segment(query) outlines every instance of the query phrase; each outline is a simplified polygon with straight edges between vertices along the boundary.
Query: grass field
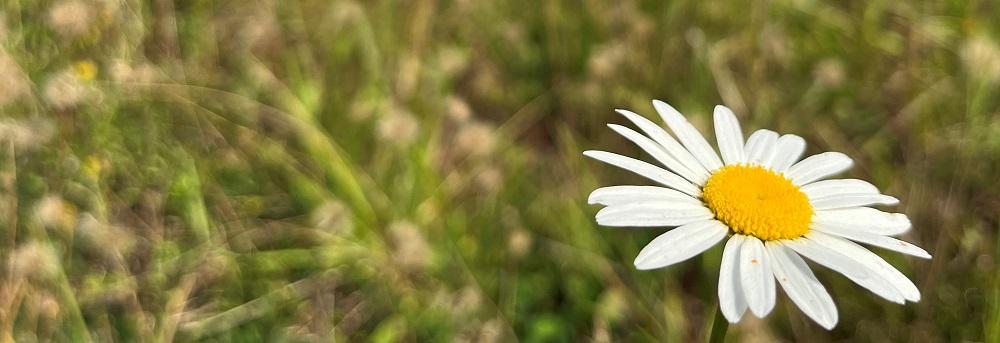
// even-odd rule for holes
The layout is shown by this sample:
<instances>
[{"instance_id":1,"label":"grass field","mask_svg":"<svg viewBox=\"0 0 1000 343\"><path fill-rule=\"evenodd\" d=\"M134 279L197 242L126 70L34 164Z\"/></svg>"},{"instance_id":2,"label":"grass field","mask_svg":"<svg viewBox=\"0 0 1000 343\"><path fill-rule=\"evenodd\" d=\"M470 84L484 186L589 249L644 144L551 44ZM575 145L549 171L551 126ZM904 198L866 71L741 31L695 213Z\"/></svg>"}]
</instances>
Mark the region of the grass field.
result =
<instances>
[{"instance_id":1,"label":"grass field","mask_svg":"<svg viewBox=\"0 0 1000 343\"><path fill-rule=\"evenodd\" d=\"M812 1L727 2L422 0L404 1L68 0L50 1L0 0L0 341L290 341L530 341L704 341L715 309L720 248L666 269L638 272L631 263L638 250L661 231L599 228L586 196L597 186L646 182L583 157L581 151L598 148L641 157L641 152L604 125L626 122L612 110L624 107L655 118L650 99L663 99L678 108L711 139L711 109L718 103L733 108L747 131L765 128L804 136L809 152L844 151L856 161L849 177L866 179L898 199L915 228L903 238L927 249L935 258L923 260L875 250L917 283L924 299L904 306L889 303L829 270L813 265L839 306L840 322L832 332L817 326L780 293L775 311L764 320L747 319L729 328L729 341L1000 341L1000 47L1000 6L990 1Z\"/></svg>"}]
</instances>

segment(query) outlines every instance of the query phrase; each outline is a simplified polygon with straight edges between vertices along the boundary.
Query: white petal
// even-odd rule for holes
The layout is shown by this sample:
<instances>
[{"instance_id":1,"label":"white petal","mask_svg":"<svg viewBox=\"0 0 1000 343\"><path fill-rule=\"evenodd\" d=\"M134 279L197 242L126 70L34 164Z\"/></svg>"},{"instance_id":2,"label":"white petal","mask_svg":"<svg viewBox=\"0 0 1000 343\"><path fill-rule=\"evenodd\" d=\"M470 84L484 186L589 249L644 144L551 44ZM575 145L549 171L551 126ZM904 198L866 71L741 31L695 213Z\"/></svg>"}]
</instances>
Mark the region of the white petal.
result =
<instances>
[{"instance_id":1,"label":"white petal","mask_svg":"<svg viewBox=\"0 0 1000 343\"><path fill-rule=\"evenodd\" d=\"M773 309L776 300L774 279L763 244L757 237L748 236L742 246L739 258L740 279L748 305L752 313L759 318L763 318Z\"/></svg>"},{"instance_id":2,"label":"white petal","mask_svg":"<svg viewBox=\"0 0 1000 343\"><path fill-rule=\"evenodd\" d=\"M870 274L863 270L859 270L854 268L856 264L850 259L838 253L820 245L815 244L807 239L799 238L790 240L783 240L782 244L794 250L801 255L806 257L821 265L841 273L850 278L865 279L870 278Z\"/></svg>"},{"instance_id":3,"label":"white petal","mask_svg":"<svg viewBox=\"0 0 1000 343\"><path fill-rule=\"evenodd\" d=\"M614 124L608 124L608 127L634 143L664 166L682 176L687 175L692 175L690 171L663 149L663 147L649 138L633 130L626 127Z\"/></svg>"},{"instance_id":4,"label":"white petal","mask_svg":"<svg viewBox=\"0 0 1000 343\"><path fill-rule=\"evenodd\" d=\"M811 156L791 166L785 174L795 185L800 186L844 171L850 168L852 164L852 160L843 153L835 152L827 152Z\"/></svg>"},{"instance_id":5,"label":"white petal","mask_svg":"<svg viewBox=\"0 0 1000 343\"><path fill-rule=\"evenodd\" d=\"M732 111L728 108L721 105L717 105L714 110L714 123L717 141L723 161L728 165L744 163L746 158L743 146L744 144L743 135L738 120Z\"/></svg>"},{"instance_id":6,"label":"white petal","mask_svg":"<svg viewBox=\"0 0 1000 343\"><path fill-rule=\"evenodd\" d=\"M728 232L728 228L720 222L713 220L705 220L684 225L666 232L656 238L640 251L634 262L637 269L642 270L661 268L685 260L701 253L710 248L724 238Z\"/></svg>"},{"instance_id":7,"label":"white petal","mask_svg":"<svg viewBox=\"0 0 1000 343\"><path fill-rule=\"evenodd\" d=\"M855 243L845 239L815 231L811 231L806 237L818 243L840 252L869 268L873 274L882 278L892 286L907 300L915 302L920 300L920 293L915 284L898 270L876 254ZM902 303L902 300L896 302Z\"/></svg>"},{"instance_id":8,"label":"white petal","mask_svg":"<svg viewBox=\"0 0 1000 343\"><path fill-rule=\"evenodd\" d=\"M774 155L769 165L771 169L779 173L783 173L799 159L805 150L806 143L804 139L796 135L791 134L787 134L780 137L777 141Z\"/></svg>"},{"instance_id":9,"label":"white petal","mask_svg":"<svg viewBox=\"0 0 1000 343\"><path fill-rule=\"evenodd\" d=\"M803 244L814 245L816 250L821 250L828 254L832 254L841 259L845 259L844 266L854 271L860 271L864 273L864 277L852 275L844 274L847 278L860 286L865 288L881 297L894 303L901 304L905 302L903 295L898 289L879 275L879 272L874 270L858 260L852 252L839 250L833 245L829 245L827 240L816 240L811 238L818 236L816 231L812 231L806 238L798 240ZM824 264L811 256L806 255L811 259L820 264ZM834 268L829 268L842 273L840 269Z\"/></svg>"},{"instance_id":10,"label":"white petal","mask_svg":"<svg viewBox=\"0 0 1000 343\"><path fill-rule=\"evenodd\" d=\"M683 165L687 171L676 171L683 177L700 186L704 184L710 176L709 172L695 159L693 155L662 128L648 119L633 112L620 109L616 111L638 126L648 136L661 145L666 151L669 154Z\"/></svg>"},{"instance_id":11,"label":"white petal","mask_svg":"<svg viewBox=\"0 0 1000 343\"><path fill-rule=\"evenodd\" d=\"M612 186L597 189L591 193L588 199L588 204L600 204L608 206L621 205L633 203L662 200L673 201L683 201L693 204L701 205L701 201L681 192L669 188L653 186Z\"/></svg>"},{"instance_id":12,"label":"white petal","mask_svg":"<svg viewBox=\"0 0 1000 343\"><path fill-rule=\"evenodd\" d=\"M814 213L813 220L813 224L821 224L826 227L853 229L880 235L896 235L904 233L910 229L911 223L907 217L903 214L897 213L887 213L876 209L863 207L829 210L819 210Z\"/></svg>"},{"instance_id":13,"label":"white petal","mask_svg":"<svg viewBox=\"0 0 1000 343\"><path fill-rule=\"evenodd\" d=\"M868 267L864 263L860 262L857 254L851 252L838 249L836 245L828 245L826 241L816 241L811 238L817 236L815 231L810 233L809 238L802 238L781 243L819 264L842 274L853 282L890 301L901 304L905 296L890 282L881 276L881 272Z\"/></svg>"},{"instance_id":14,"label":"white petal","mask_svg":"<svg viewBox=\"0 0 1000 343\"><path fill-rule=\"evenodd\" d=\"M700 189L686 180L671 172L643 161L612 153L601 151L592 151L585 151L584 155L632 172L664 185L681 191L695 197L700 196Z\"/></svg>"},{"instance_id":15,"label":"white petal","mask_svg":"<svg viewBox=\"0 0 1000 343\"><path fill-rule=\"evenodd\" d=\"M855 207L874 205L878 204L885 205L895 205L899 203L898 199L891 196L878 194L843 194L832 196L809 200L814 210L822 210Z\"/></svg>"},{"instance_id":16,"label":"white petal","mask_svg":"<svg viewBox=\"0 0 1000 343\"><path fill-rule=\"evenodd\" d=\"M799 188L804 193L811 199L815 199L840 195L847 194L880 194L878 188L866 181L855 179L832 179L819 181L804 185Z\"/></svg>"},{"instance_id":17,"label":"white petal","mask_svg":"<svg viewBox=\"0 0 1000 343\"><path fill-rule=\"evenodd\" d=\"M641 202L615 206L609 206L602 209L596 214L597 223L602 226L619 227L650 227L679 226L693 222L706 220L714 217L713 212L701 205L693 205L689 203L680 201L651 201L649 202Z\"/></svg>"},{"instance_id":18,"label":"white petal","mask_svg":"<svg viewBox=\"0 0 1000 343\"><path fill-rule=\"evenodd\" d=\"M772 267L775 277L782 286L789 298L807 315L823 327L829 330L835 326L838 320L838 313L835 305L830 295L801 258L795 253L777 242L769 242L766 246L771 257Z\"/></svg>"},{"instance_id":19,"label":"white petal","mask_svg":"<svg viewBox=\"0 0 1000 343\"><path fill-rule=\"evenodd\" d=\"M930 259L931 255L921 248L910 243L886 236L843 227L837 227L821 225L815 225L811 228L830 234L835 235L859 242L875 246L926 259Z\"/></svg>"},{"instance_id":20,"label":"white petal","mask_svg":"<svg viewBox=\"0 0 1000 343\"><path fill-rule=\"evenodd\" d=\"M776 151L776 146L778 138L778 134L773 131L762 129L754 132L748 139L746 143L745 150L747 157L747 162L751 164L755 164L769 167Z\"/></svg>"},{"instance_id":21,"label":"white petal","mask_svg":"<svg viewBox=\"0 0 1000 343\"><path fill-rule=\"evenodd\" d=\"M722 163L718 156L698 130L686 120L687 119L675 109L669 105L659 100L653 100L654 107L674 133L680 141L705 169L711 172L722 167Z\"/></svg>"},{"instance_id":22,"label":"white petal","mask_svg":"<svg viewBox=\"0 0 1000 343\"><path fill-rule=\"evenodd\" d=\"M718 291L720 309L727 320L732 323L738 323L748 306L741 287L738 264L741 247L745 239L744 235L733 235L726 243L723 253L720 268Z\"/></svg>"}]
</instances>

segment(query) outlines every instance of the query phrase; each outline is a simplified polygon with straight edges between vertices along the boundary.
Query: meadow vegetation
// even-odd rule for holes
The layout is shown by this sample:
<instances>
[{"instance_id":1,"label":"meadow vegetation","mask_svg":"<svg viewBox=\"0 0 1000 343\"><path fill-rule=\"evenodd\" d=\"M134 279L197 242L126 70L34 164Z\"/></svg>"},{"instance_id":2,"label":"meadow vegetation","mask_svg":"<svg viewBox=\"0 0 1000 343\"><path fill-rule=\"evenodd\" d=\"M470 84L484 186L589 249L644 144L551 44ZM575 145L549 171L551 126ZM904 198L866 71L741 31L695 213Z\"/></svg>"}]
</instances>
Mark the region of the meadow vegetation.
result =
<instances>
[{"instance_id":1,"label":"meadow vegetation","mask_svg":"<svg viewBox=\"0 0 1000 343\"><path fill-rule=\"evenodd\" d=\"M922 301L904 306L889 303L825 268L814 268L837 302L841 320L832 332L816 326L780 294L776 310L764 320L748 318L730 328L729 341L1000 341L1000 186L1000 7L989 1L612 1L552 1L153 0L0 0L0 341L275 341L308 342L332 341L703 341L715 309L720 246L686 263L655 271L636 271L631 262L641 247L663 230L602 229L595 224L587 193L602 185L648 183L638 177L583 158L581 151L598 148L641 157L641 152L604 125L626 122L612 110L625 107L655 119L650 99L671 102L711 139L711 109L718 103L733 108L747 131L765 128L806 137L809 153L831 150L849 154L856 165L846 176L866 179L897 198L915 226L905 237L935 255L929 262L874 249L921 287Z\"/></svg>"}]
</instances>

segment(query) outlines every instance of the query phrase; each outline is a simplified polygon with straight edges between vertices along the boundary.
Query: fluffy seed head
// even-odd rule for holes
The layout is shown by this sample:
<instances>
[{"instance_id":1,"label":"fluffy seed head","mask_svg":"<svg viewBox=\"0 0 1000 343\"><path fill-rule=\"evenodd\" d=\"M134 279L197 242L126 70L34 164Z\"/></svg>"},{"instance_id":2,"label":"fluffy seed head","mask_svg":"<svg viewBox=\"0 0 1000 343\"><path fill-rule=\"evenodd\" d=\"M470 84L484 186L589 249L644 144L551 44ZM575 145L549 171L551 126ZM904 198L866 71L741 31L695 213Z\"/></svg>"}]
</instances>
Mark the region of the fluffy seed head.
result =
<instances>
[{"instance_id":1,"label":"fluffy seed head","mask_svg":"<svg viewBox=\"0 0 1000 343\"><path fill-rule=\"evenodd\" d=\"M411 113L394 105L387 115L379 120L377 131L379 138L385 142L400 146L406 146L416 138L419 130L419 122Z\"/></svg>"},{"instance_id":2,"label":"fluffy seed head","mask_svg":"<svg viewBox=\"0 0 1000 343\"><path fill-rule=\"evenodd\" d=\"M458 97L449 97L447 100L447 116L452 120L456 122L465 122L472 116L472 112L470 106L462 99Z\"/></svg>"},{"instance_id":3,"label":"fluffy seed head","mask_svg":"<svg viewBox=\"0 0 1000 343\"><path fill-rule=\"evenodd\" d=\"M92 7L82 1L73 0L63 1L53 6L48 13L48 22L51 28L58 33L63 35L72 37L82 35L87 32L93 20L95 14L91 11Z\"/></svg>"},{"instance_id":4,"label":"fluffy seed head","mask_svg":"<svg viewBox=\"0 0 1000 343\"><path fill-rule=\"evenodd\" d=\"M472 122L461 125L455 139L456 147L466 154L472 156L483 156L488 154L492 151L495 144L496 138L495 130L487 124Z\"/></svg>"},{"instance_id":5,"label":"fluffy seed head","mask_svg":"<svg viewBox=\"0 0 1000 343\"><path fill-rule=\"evenodd\" d=\"M49 104L58 109L67 109L72 108L79 104L92 90L80 80L72 70L67 70L54 76L48 80L44 87L43 92L44 97Z\"/></svg>"},{"instance_id":6,"label":"fluffy seed head","mask_svg":"<svg viewBox=\"0 0 1000 343\"><path fill-rule=\"evenodd\" d=\"M846 78L845 68L842 62L836 59L826 59L817 64L813 71L813 75L817 84L829 88L836 88L843 84Z\"/></svg>"},{"instance_id":7,"label":"fluffy seed head","mask_svg":"<svg viewBox=\"0 0 1000 343\"><path fill-rule=\"evenodd\" d=\"M530 233L529 233L524 229L518 228L510 232L508 240L508 248L512 255L516 257L521 257L526 255L532 244L533 239Z\"/></svg>"},{"instance_id":8,"label":"fluffy seed head","mask_svg":"<svg viewBox=\"0 0 1000 343\"><path fill-rule=\"evenodd\" d=\"M389 226L388 231L393 245L395 249L395 257L400 264L404 267L413 269L417 269L425 267L430 263L432 253L431 248L417 226L410 222L406 221L394 222Z\"/></svg>"},{"instance_id":9,"label":"fluffy seed head","mask_svg":"<svg viewBox=\"0 0 1000 343\"><path fill-rule=\"evenodd\" d=\"M15 277L28 277L43 280L47 280L55 276L59 270L59 261L58 257L53 249L47 245L35 242L30 242L19 247L14 251L10 258L12 263L11 274Z\"/></svg>"}]
</instances>

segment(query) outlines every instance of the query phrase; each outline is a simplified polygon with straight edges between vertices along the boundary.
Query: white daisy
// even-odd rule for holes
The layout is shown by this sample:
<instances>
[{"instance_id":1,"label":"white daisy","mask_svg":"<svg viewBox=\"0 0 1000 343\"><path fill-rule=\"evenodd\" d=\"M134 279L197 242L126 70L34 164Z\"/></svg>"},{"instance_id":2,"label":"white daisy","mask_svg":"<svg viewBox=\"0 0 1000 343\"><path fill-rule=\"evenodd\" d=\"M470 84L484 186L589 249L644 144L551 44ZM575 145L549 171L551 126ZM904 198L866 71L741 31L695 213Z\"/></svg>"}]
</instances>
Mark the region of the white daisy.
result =
<instances>
[{"instance_id":1,"label":"white daisy","mask_svg":"<svg viewBox=\"0 0 1000 343\"><path fill-rule=\"evenodd\" d=\"M838 322L838 312L831 297L800 256L841 273L857 284L890 301L901 304L920 300L919 290L910 280L880 257L854 241L924 258L932 257L921 248L891 237L905 233L912 225L904 214L885 212L865 206L898 204L898 199L880 193L876 187L865 181L854 179L820 180L847 170L852 164L851 159L840 152L825 152L798 161L805 148L805 141L799 136L758 129L745 142L738 122L731 110L723 106L715 106L714 121L721 159L701 134L675 108L655 99L652 104L677 138L646 118L627 110L616 110L637 126L645 135L623 126L610 123L609 127L640 147L666 168L605 151L585 151L584 155L638 174L664 186L614 186L596 189L589 197L589 203L605 205L596 215L597 224L616 227L677 227L653 239L636 257L634 264L640 270L660 268L691 258L727 238L721 264L718 290L720 309L729 322L738 322L748 308L756 317L764 317L773 309L776 299L776 279L790 299L808 316L825 328L830 329Z\"/></svg>"}]
</instances>

